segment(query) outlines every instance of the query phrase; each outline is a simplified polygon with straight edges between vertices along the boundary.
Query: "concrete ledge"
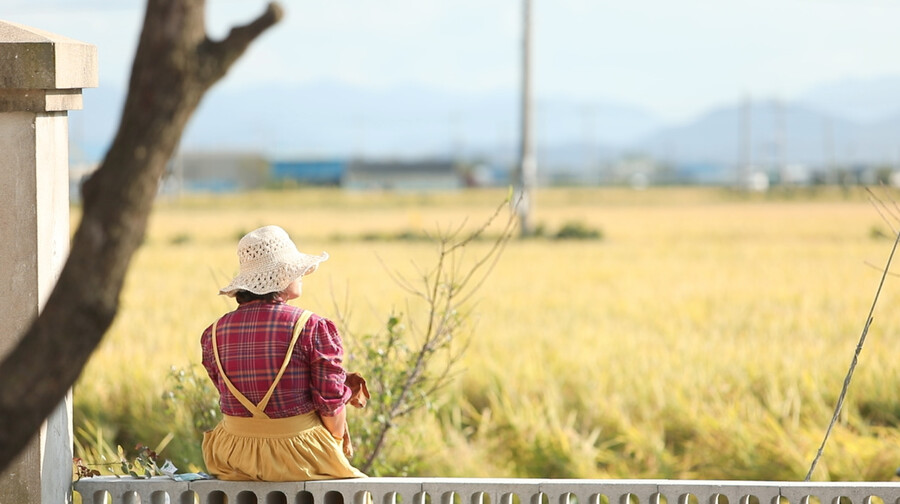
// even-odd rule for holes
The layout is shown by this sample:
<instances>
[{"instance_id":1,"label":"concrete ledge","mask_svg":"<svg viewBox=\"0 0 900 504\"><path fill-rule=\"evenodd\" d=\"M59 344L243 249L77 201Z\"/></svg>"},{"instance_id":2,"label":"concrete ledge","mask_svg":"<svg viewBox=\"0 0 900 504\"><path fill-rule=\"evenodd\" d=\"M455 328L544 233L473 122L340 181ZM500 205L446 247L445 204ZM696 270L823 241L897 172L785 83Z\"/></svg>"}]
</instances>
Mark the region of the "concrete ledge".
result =
<instances>
[{"instance_id":1,"label":"concrete ledge","mask_svg":"<svg viewBox=\"0 0 900 504\"><path fill-rule=\"evenodd\" d=\"M34 90L12 89L0 89L0 113L5 112L25 111L32 112L57 112L83 109L82 89L52 90L38 89Z\"/></svg>"},{"instance_id":2,"label":"concrete ledge","mask_svg":"<svg viewBox=\"0 0 900 504\"><path fill-rule=\"evenodd\" d=\"M597 504L603 502L611 504L674 504L695 502L701 504L743 504L755 501L760 504L807 504L816 500L821 503L868 504L879 498L883 504L897 504L900 499L900 482L799 482L753 481L509 479L472 478L371 478L301 482L230 482L214 480L179 482L163 477L144 480L129 478L99 477L83 479L74 483L74 490L80 494L84 504L155 503L184 504L192 503L209 504L293 503L300 504L454 504L511 504L517 501L522 504Z\"/></svg>"},{"instance_id":3,"label":"concrete ledge","mask_svg":"<svg viewBox=\"0 0 900 504\"><path fill-rule=\"evenodd\" d=\"M33 28L5 21L0 21L0 89L78 89L98 86L98 77L97 50L96 46Z\"/></svg>"}]
</instances>

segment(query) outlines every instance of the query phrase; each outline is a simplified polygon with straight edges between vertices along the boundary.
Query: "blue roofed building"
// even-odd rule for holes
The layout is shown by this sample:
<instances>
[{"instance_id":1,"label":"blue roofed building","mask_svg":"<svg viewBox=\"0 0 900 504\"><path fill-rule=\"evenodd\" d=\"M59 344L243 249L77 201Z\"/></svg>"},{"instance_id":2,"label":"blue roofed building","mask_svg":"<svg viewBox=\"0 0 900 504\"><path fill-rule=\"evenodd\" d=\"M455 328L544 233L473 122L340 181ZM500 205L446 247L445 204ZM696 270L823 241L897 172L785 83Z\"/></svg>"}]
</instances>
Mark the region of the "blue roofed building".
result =
<instances>
[{"instance_id":1,"label":"blue roofed building","mask_svg":"<svg viewBox=\"0 0 900 504\"><path fill-rule=\"evenodd\" d=\"M455 161L445 160L382 160L378 161L362 160L357 160L349 164L342 182L343 187L350 189L407 190L434 190L459 189L465 186L465 181L459 165Z\"/></svg>"},{"instance_id":2,"label":"blue roofed building","mask_svg":"<svg viewBox=\"0 0 900 504\"><path fill-rule=\"evenodd\" d=\"M347 168L347 161L339 160L281 160L272 163L271 174L272 181L284 183L289 181L301 185L326 186L339 186Z\"/></svg>"}]
</instances>

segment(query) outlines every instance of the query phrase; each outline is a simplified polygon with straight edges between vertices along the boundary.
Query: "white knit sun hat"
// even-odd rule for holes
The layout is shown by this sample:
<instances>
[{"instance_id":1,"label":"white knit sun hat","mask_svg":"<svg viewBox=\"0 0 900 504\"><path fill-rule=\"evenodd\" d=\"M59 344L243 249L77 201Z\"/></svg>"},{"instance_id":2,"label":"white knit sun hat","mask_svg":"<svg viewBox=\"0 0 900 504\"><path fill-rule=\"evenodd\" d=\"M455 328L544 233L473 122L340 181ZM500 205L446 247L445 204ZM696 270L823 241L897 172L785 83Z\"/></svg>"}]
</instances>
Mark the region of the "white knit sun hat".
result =
<instances>
[{"instance_id":1,"label":"white knit sun hat","mask_svg":"<svg viewBox=\"0 0 900 504\"><path fill-rule=\"evenodd\" d=\"M320 263L328 259L328 254L324 252L318 256L301 253L285 231L281 228L273 225L257 229L244 236L239 242L237 251L240 267L239 273L229 285L220 290L220 294L234 296L237 291L244 290L257 294L280 292L289 286L294 280L315 271Z\"/></svg>"}]
</instances>

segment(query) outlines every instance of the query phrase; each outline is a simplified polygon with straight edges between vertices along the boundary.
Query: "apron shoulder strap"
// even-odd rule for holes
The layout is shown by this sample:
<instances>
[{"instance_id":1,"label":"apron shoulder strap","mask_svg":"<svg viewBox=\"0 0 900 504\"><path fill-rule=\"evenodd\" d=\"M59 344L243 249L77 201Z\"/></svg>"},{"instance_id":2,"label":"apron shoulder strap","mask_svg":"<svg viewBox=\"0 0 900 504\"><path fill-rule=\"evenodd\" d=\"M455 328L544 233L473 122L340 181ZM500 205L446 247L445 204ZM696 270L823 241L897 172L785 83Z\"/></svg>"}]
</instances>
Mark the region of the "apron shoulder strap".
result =
<instances>
[{"instance_id":1,"label":"apron shoulder strap","mask_svg":"<svg viewBox=\"0 0 900 504\"><path fill-rule=\"evenodd\" d=\"M280 381L290 361L297 342L302 331L312 314L310 310L305 310L296 323L294 328L291 342L281 367L275 379L264 397L257 407L261 411L265 409L277 385Z\"/></svg>"},{"instance_id":2,"label":"apron shoulder strap","mask_svg":"<svg viewBox=\"0 0 900 504\"><path fill-rule=\"evenodd\" d=\"M212 331L212 344L216 362L220 374L228 389L235 398L252 414L254 418L268 418L268 416L237 389L226 375L222 366L218 350L216 331L218 320L213 324Z\"/></svg>"}]
</instances>

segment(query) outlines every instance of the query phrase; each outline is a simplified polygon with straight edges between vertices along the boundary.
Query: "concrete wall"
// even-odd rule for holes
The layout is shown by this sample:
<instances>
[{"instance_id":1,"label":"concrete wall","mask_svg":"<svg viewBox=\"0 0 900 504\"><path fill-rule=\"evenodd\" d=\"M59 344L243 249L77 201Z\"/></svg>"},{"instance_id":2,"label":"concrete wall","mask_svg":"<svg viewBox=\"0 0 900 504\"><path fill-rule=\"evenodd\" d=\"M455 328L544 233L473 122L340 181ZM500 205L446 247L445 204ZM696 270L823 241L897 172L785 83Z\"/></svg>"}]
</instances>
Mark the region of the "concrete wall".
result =
<instances>
[{"instance_id":1,"label":"concrete wall","mask_svg":"<svg viewBox=\"0 0 900 504\"><path fill-rule=\"evenodd\" d=\"M68 159L68 110L82 108L81 88L97 86L97 60L94 46L12 23L0 21L0 238L0 275L7 281L0 283L0 305L5 310L0 319L0 358L6 356L17 344L20 336L37 316L50 294L67 255L69 240ZM71 393L59 405L25 450L0 478L0 503L71 503L72 451ZM25 388L29 384L3 384Z\"/></svg>"}]
</instances>

